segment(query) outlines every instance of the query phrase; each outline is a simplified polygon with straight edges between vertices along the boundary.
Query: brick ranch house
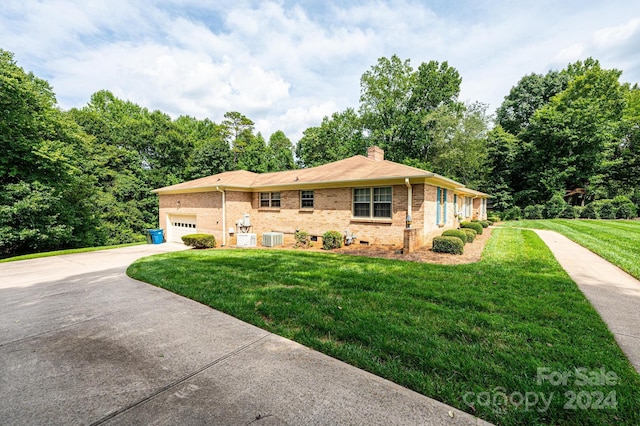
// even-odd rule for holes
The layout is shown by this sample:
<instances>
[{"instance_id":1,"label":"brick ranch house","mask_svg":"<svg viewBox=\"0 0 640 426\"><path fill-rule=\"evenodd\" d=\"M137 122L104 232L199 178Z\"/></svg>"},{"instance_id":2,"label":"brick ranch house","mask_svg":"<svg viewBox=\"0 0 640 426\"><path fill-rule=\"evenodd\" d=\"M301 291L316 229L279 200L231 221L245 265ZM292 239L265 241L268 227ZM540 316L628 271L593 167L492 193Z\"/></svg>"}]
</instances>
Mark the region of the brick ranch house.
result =
<instances>
[{"instance_id":1,"label":"brick ranch house","mask_svg":"<svg viewBox=\"0 0 640 426\"><path fill-rule=\"evenodd\" d=\"M313 236L320 236L331 229L357 236L356 243L363 243L402 246L409 250L424 245L445 229L458 227L459 220L486 219L487 194L466 188L463 184L431 172L384 160L384 151L377 147L370 147L367 157L360 155L312 168L260 174L242 170L226 172L154 190L159 196L159 215L160 227L165 229L167 241L181 242L181 236L190 233L209 233L215 235L219 245L235 245L238 232L247 232L237 224L247 215L250 222L249 233L256 233L259 245L264 232L283 232L285 240L292 241L296 230L306 231ZM406 219L411 218L410 229Z\"/></svg>"}]
</instances>

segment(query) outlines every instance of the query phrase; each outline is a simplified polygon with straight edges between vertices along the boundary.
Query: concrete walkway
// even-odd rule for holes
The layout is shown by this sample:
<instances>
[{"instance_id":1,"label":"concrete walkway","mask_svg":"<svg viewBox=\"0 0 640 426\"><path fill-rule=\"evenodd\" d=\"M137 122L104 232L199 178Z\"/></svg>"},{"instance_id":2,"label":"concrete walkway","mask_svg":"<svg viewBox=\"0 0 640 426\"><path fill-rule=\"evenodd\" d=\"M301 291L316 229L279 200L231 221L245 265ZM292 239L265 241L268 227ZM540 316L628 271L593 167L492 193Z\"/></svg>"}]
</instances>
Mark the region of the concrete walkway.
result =
<instances>
[{"instance_id":1,"label":"concrete walkway","mask_svg":"<svg viewBox=\"0 0 640 426\"><path fill-rule=\"evenodd\" d=\"M580 289L595 308L614 335L619 345L637 371L640 372L640 281L604 259L562 235L553 231L543 230L534 230L551 250L560 264L577 284Z\"/></svg>"},{"instance_id":2,"label":"concrete walkway","mask_svg":"<svg viewBox=\"0 0 640 426\"><path fill-rule=\"evenodd\" d=\"M0 425L62 424L102 424L331 425L477 425L486 423L458 410L202 305L153 286L130 279L125 274L126 267L137 258L160 252L184 249L182 245L163 244L142 246L0 264Z\"/></svg>"}]
</instances>

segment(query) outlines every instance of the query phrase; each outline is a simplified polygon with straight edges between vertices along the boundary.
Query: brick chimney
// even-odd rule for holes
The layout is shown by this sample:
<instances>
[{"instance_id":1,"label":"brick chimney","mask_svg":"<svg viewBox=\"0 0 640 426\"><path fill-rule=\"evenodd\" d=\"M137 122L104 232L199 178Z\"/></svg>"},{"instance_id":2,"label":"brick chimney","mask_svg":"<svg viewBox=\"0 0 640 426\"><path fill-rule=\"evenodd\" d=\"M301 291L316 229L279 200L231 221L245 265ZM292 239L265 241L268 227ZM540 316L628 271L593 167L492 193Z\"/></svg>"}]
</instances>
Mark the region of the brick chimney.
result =
<instances>
[{"instance_id":1,"label":"brick chimney","mask_svg":"<svg viewBox=\"0 0 640 426\"><path fill-rule=\"evenodd\" d=\"M384 150L383 150L377 146L373 146L368 148L367 155L368 158L373 160L376 161L380 161L384 160Z\"/></svg>"}]
</instances>

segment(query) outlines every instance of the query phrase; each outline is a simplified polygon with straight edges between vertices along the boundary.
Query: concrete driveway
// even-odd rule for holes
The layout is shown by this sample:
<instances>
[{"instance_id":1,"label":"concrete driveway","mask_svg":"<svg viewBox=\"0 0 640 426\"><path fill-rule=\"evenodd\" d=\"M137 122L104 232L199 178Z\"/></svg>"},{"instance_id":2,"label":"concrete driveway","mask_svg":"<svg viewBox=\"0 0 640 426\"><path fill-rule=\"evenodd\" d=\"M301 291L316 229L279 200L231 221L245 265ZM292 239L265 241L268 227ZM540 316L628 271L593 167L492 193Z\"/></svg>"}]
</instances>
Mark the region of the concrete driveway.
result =
<instances>
[{"instance_id":1,"label":"concrete driveway","mask_svg":"<svg viewBox=\"0 0 640 426\"><path fill-rule=\"evenodd\" d=\"M0 264L0 424L217 424L234 425L327 424L435 424L487 424L472 416L187 299L129 278L125 274L126 267L137 258L160 252L184 249L180 244L142 246Z\"/></svg>"}]
</instances>

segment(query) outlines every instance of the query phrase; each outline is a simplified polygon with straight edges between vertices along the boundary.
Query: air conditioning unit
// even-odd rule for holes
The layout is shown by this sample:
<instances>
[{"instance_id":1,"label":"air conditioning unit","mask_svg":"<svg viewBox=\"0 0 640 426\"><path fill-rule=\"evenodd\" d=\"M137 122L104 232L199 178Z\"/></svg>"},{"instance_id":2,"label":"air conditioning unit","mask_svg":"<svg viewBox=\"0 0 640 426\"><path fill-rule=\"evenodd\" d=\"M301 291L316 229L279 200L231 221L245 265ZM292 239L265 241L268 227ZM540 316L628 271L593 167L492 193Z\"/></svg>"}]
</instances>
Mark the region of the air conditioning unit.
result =
<instances>
[{"instance_id":1,"label":"air conditioning unit","mask_svg":"<svg viewBox=\"0 0 640 426\"><path fill-rule=\"evenodd\" d=\"M262 245L266 247L271 247L284 245L284 234L276 232L270 232L268 233L263 233L262 238Z\"/></svg>"},{"instance_id":2,"label":"air conditioning unit","mask_svg":"<svg viewBox=\"0 0 640 426\"><path fill-rule=\"evenodd\" d=\"M237 236L237 241L236 245L239 247L256 247L257 245L257 238L255 233L238 233Z\"/></svg>"}]
</instances>

